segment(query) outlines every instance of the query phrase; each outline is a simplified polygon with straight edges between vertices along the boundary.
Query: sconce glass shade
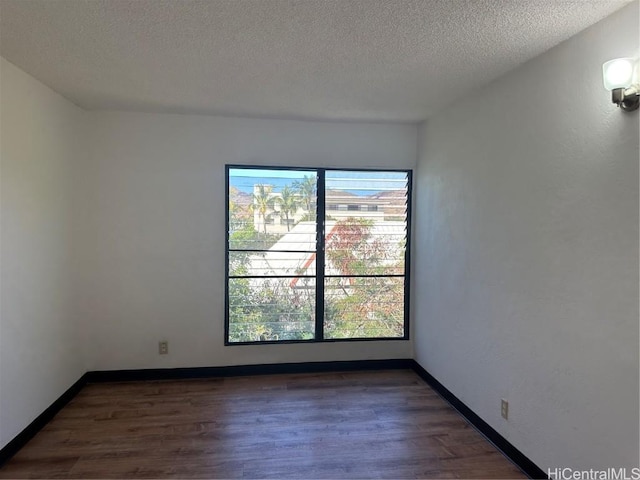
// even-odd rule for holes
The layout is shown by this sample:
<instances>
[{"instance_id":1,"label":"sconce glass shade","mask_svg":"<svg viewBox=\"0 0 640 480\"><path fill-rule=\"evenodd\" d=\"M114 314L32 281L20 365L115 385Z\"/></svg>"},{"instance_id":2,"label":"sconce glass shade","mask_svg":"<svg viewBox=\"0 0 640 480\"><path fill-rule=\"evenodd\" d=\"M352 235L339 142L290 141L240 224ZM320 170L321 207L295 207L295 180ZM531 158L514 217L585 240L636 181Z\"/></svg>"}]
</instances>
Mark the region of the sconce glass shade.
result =
<instances>
[{"instance_id":1,"label":"sconce glass shade","mask_svg":"<svg viewBox=\"0 0 640 480\"><path fill-rule=\"evenodd\" d=\"M619 88L626 88L632 85L636 80L636 59L632 58L619 58L608 61L603 64L603 77L604 85L607 90L613 90Z\"/></svg>"}]
</instances>

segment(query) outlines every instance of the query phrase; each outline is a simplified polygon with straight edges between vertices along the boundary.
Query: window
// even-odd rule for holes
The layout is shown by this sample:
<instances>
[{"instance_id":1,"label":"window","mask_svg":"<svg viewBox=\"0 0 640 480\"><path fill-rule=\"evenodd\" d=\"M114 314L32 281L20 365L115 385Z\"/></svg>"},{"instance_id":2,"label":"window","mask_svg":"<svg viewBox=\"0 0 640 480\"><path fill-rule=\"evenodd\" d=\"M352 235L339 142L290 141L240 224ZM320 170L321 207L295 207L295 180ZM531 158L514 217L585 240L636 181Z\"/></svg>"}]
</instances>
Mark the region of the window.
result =
<instances>
[{"instance_id":1,"label":"window","mask_svg":"<svg viewBox=\"0 0 640 480\"><path fill-rule=\"evenodd\" d=\"M227 344L352 340L359 339L408 339L409 234L411 171L336 170L332 169L300 169L267 167L227 166L226 176L228 201L226 254L227 258L225 335Z\"/></svg>"}]
</instances>

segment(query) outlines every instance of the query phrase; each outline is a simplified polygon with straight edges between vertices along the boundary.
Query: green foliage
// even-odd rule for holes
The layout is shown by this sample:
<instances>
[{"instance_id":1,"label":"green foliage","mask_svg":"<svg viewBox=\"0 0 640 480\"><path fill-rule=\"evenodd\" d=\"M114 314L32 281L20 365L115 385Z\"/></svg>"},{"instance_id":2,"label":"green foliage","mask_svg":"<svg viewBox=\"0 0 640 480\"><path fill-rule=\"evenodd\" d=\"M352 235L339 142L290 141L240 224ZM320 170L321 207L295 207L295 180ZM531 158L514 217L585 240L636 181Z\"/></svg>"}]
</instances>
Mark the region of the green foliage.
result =
<instances>
[{"instance_id":1,"label":"green foliage","mask_svg":"<svg viewBox=\"0 0 640 480\"><path fill-rule=\"evenodd\" d=\"M268 214L269 211L273 209L275 202L272 194L272 186L260 184L256 186L258 191L253 194L253 202L250 208L255 211L257 211L260 217L262 218L263 232L265 234L267 233L266 229Z\"/></svg>"},{"instance_id":2,"label":"green foliage","mask_svg":"<svg viewBox=\"0 0 640 480\"><path fill-rule=\"evenodd\" d=\"M403 290L403 277L364 278L357 277L346 279L330 279L325 287L326 296L325 309L325 334L327 338L363 338L386 337L402 337L404 327Z\"/></svg>"},{"instance_id":3,"label":"green foliage","mask_svg":"<svg viewBox=\"0 0 640 480\"><path fill-rule=\"evenodd\" d=\"M316 199L317 195L317 179L314 177L305 175L302 180L297 180L293 182L292 186L301 196L305 208L308 214L315 210Z\"/></svg>"},{"instance_id":4,"label":"green foliage","mask_svg":"<svg viewBox=\"0 0 640 480\"><path fill-rule=\"evenodd\" d=\"M285 216L287 231L291 231L290 230L289 216L296 213L299 207L300 203L298 196L297 197L296 192L287 185L283 188L281 192L281 196L275 199L276 204L278 204L280 208L280 213Z\"/></svg>"},{"instance_id":5,"label":"green foliage","mask_svg":"<svg viewBox=\"0 0 640 480\"><path fill-rule=\"evenodd\" d=\"M277 340L301 340L313 338L315 329L315 290L306 285L307 279L300 279L297 290L291 287L292 279L263 279L229 278L229 342L247 342ZM240 227L229 235L229 244L232 249L269 250L281 236L256 231L252 221L239 222ZM252 256L259 255L254 252L234 251L229 254L229 277L250 275L249 267Z\"/></svg>"},{"instance_id":6,"label":"green foliage","mask_svg":"<svg viewBox=\"0 0 640 480\"><path fill-rule=\"evenodd\" d=\"M290 287L291 279L232 279L233 283L239 280L240 286L234 287L234 291L241 291L242 296L234 300L234 308L230 310L230 342L240 342L280 340L301 340L313 338L315 329L315 291L311 289L295 289Z\"/></svg>"},{"instance_id":7,"label":"green foliage","mask_svg":"<svg viewBox=\"0 0 640 480\"><path fill-rule=\"evenodd\" d=\"M351 338L394 337L403 336L404 320L404 279L400 277L357 277L357 275L385 275L392 271L402 271L402 259L395 259L395 265L386 259L394 259L398 248L372 236L373 220L350 217L336 223L326 242L326 256L328 263L345 277L341 278L328 278L325 287L325 332L328 338Z\"/></svg>"},{"instance_id":8,"label":"green foliage","mask_svg":"<svg viewBox=\"0 0 640 480\"><path fill-rule=\"evenodd\" d=\"M259 232L255 230L254 224L252 219L248 220L248 221L241 223L237 229L231 231L229 238L229 245L230 249L263 250L267 250L270 248L279 240L280 236L276 234L271 234ZM248 260L248 256L243 258L244 261ZM240 255L240 252L233 252L237 255Z\"/></svg>"}]
</instances>

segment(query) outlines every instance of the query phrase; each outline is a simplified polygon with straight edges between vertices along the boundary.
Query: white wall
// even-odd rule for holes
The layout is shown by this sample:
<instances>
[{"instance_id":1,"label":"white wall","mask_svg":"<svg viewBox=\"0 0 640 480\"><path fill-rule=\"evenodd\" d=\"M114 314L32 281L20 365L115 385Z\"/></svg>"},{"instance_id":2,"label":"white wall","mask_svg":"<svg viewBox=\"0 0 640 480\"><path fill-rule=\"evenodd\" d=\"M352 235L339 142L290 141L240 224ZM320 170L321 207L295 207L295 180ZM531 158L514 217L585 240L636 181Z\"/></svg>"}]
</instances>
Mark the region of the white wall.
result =
<instances>
[{"instance_id":1,"label":"white wall","mask_svg":"<svg viewBox=\"0 0 640 480\"><path fill-rule=\"evenodd\" d=\"M92 152L83 168L79 194L83 205L79 236L82 271L80 295L83 300L81 315L89 323L91 369L119 369L210 366L261 363L318 361L411 357L410 341L244 346L224 346L225 210L224 163L305 166L333 166L413 168L417 157L417 126L307 122L177 115L121 113L92 113ZM156 345L161 338L169 341L170 355L159 357Z\"/></svg>"},{"instance_id":2,"label":"white wall","mask_svg":"<svg viewBox=\"0 0 640 480\"><path fill-rule=\"evenodd\" d=\"M638 1L430 119L420 133L415 244L415 359L442 383L540 467L600 468L638 465L639 328L638 323L638 187L639 133L638 112L626 114L610 103L610 94L602 88L601 64L608 59L638 54ZM510 420L500 418L500 398L510 401Z\"/></svg>"},{"instance_id":3,"label":"white wall","mask_svg":"<svg viewBox=\"0 0 640 480\"><path fill-rule=\"evenodd\" d=\"M0 144L1 166L0 201L1 211L0 382L0 449L41 413L86 371L79 348L81 330L73 315L72 220L72 183L74 175L73 167L81 153L84 113L48 88L3 59L0 59Z\"/></svg>"}]
</instances>

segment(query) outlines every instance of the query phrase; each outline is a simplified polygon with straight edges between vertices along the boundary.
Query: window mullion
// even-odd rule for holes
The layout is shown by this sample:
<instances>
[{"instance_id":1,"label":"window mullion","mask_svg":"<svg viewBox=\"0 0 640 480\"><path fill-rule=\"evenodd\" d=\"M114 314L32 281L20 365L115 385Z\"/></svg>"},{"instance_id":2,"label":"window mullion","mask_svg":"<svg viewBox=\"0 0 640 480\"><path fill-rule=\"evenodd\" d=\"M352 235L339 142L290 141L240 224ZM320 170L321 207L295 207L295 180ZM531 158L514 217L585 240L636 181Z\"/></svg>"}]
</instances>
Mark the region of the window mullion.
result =
<instances>
[{"instance_id":1,"label":"window mullion","mask_svg":"<svg viewBox=\"0 0 640 480\"><path fill-rule=\"evenodd\" d=\"M316 224L316 317L315 334L316 340L324 340L324 286L325 264L325 206L325 170L321 169L317 171L317 184L316 189L317 191Z\"/></svg>"}]
</instances>

